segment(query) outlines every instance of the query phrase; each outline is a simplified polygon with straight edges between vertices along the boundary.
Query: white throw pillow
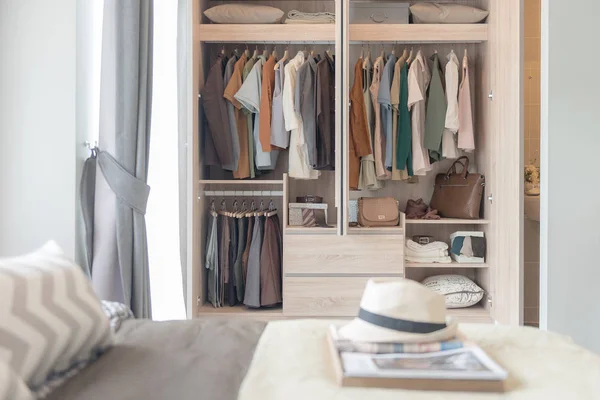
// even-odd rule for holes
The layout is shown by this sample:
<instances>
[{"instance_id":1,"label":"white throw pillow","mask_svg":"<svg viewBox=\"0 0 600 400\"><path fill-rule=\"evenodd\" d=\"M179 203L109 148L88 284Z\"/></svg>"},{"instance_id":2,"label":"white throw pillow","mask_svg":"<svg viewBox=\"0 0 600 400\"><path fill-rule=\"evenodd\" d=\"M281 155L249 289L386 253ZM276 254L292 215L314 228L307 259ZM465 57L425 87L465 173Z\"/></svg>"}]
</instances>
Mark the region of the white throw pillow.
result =
<instances>
[{"instance_id":1,"label":"white throw pillow","mask_svg":"<svg viewBox=\"0 0 600 400\"><path fill-rule=\"evenodd\" d=\"M419 3L410 6L410 10L413 17L413 22L417 24L457 24L478 23L484 21L490 12L474 7L460 4L438 3Z\"/></svg>"},{"instance_id":2,"label":"white throw pillow","mask_svg":"<svg viewBox=\"0 0 600 400\"><path fill-rule=\"evenodd\" d=\"M280 22L284 14L284 12L278 8L255 4L223 4L210 8L203 13L211 22L219 24L275 24Z\"/></svg>"},{"instance_id":3,"label":"white throw pillow","mask_svg":"<svg viewBox=\"0 0 600 400\"><path fill-rule=\"evenodd\" d=\"M445 296L446 302L446 307L450 309L455 308L463 308L472 306L481 301L484 295L485 291L467 277L459 275L438 275L424 279L422 284L437 293Z\"/></svg>"},{"instance_id":4,"label":"white throw pillow","mask_svg":"<svg viewBox=\"0 0 600 400\"><path fill-rule=\"evenodd\" d=\"M8 365L0 361L0 400L33 400L34 396L23 381L16 375Z\"/></svg>"},{"instance_id":5,"label":"white throw pillow","mask_svg":"<svg viewBox=\"0 0 600 400\"><path fill-rule=\"evenodd\" d=\"M50 242L37 251L20 257L0 259L0 343L0 362L6 362L18 376L33 390L40 386L51 376L63 373L73 365L88 361L96 357L113 344L113 338L108 319L104 314L99 300L96 296L88 278L79 267L66 257L56 243Z\"/></svg>"}]
</instances>

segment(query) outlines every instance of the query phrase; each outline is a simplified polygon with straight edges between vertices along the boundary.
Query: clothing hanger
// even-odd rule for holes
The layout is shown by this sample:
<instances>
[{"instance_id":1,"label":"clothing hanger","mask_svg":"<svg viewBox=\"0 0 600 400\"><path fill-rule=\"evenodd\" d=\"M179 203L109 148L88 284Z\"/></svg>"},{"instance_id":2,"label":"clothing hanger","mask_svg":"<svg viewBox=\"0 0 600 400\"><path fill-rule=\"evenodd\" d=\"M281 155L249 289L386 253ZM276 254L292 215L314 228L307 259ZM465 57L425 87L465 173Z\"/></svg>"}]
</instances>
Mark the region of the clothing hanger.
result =
<instances>
[{"instance_id":1,"label":"clothing hanger","mask_svg":"<svg viewBox=\"0 0 600 400\"><path fill-rule=\"evenodd\" d=\"M246 57L246 58L250 58L251 57L251 53L250 52L247 43L246 45L245 51L244 53Z\"/></svg>"},{"instance_id":2,"label":"clothing hanger","mask_svg":"<svg viewBox=\"0 0 600 400\"><path fill-rule=\"evenodd\" d=\"M392 48L391 53L393 56L396 56L396 50L394 44L392 44Z\"/></svg>"},{"instance_id":3,"label":"clothing hanger","mask_svg":"<svg viewBox=\"0 0 600 400\"><path fill-rule=\"evenodd\" d=\"M252 59L256 59L258 56L258 45L256 45L252 58Z\"/></svg>"},{"instance_id":4,"label":"clothing hanger","mask_svg":"<svg viewBox=\"0 0 600 400\"><path fill-rule=\"evenodd\" d=\"M218 214L229 217L230 216L231 216L229 212L227 211L226 206L226 200L224 199L222 199L221 204L221 208Z\"/></svg>"},{"instance_id":5,"label":"clothing hanger","mask_svg":"<svg viewBox=\"0 0 600 400\"><path fill-rule=\"evenodd\" d=\"M410 64L413 60L414 53L414 49L411 47L408 60L407 59L407 64Z\"/></svg>"},{"instance_id":6,"label":"clothing hanger","mask_svg":"<svg viewBox=\"0 0 600 400\"><path fill-rule=\"evenodd\" d=\"M364 59L364 42L361 46L360 59Z\"/></svg>"},{"instance_id":7,"label":"clothing hanger","mask_svg":"<svg viewBox=\"0 0 600 400\"><path fill-rule=\"evenodd\" d=\"M326 50L326 54L330 57L329 58L333 59L333 54L331 50L331 47L330 47Z\"/></svg>"},{"instance_id":8,"label":"clothing hanger","mask_svg":"<svg viewBox=\"0 0 600 400\"><path fill-rule=\"evenodd\" d=\"M307 59L309 55L308 50L306 44L303 51L305 59Z\"/></svg>"},{"instance_id":9,"label":"clothing hanger","mask_svg":"<svg viewBox=\"0 0 600 400\"><path fill-rule=\"evenodd\" d=\"M275 208L273 200L271 199L269 202L268 210L269 211L265 212L265 216L268 217L275 216L273 215L277 214L277 209Z\"/></svg>"},{"instance_id":10,"label":"clothing hanger","mask_svg":"<svg viewBox=\"0 0 600 400\"><path fill-rule=\"evenodd\" d=\"M279 65L283 64L284 63L288 60L289 56L288 46L286 46L284 52L283 56L275 66L274 69L277 70L279 69Z\"/></svg>"},{"instance_id":11,"label":"clothing hanger","mask_svg":"<svg viewBox=\"0 0 600 400\"><path fill-rule=\"evenodd\" d=\"M226 50L224 45L221 50L221 55L225 55L226 54Z\"/></svg>"},{"instance_id":12,"label":"clothing hanger","mask_svg":"<svg viewBox=\"0 0 600 400\"><path fill-rule=\"evenodd\" d=\"M468 68L468 52L466 48L465 48L464 52L463 63L463 67L464 69Z\"/></svg>"},{"instance_id":13,"label":"clothing hanger","mask_svg":"<svg viewBox=\"0 0 600 400\"><path fill-rule=\"evenodd\" d=\"M234 55L238 57L239 57L239 51L237 47L235 48L234 49Z\"/></svg>"},{"instance_id":14,"label":"clothing hanger","mask_svg":"<svg viewBox=\"0 0 600 400\"><path fill-rule=\"evenodd\" d=\"M245 215L245 217L250 217L254 216L255 210L255 203L252 199L250 209L248 211Z\"/></svg>"},{"instance_id":15,"label":"clothing hanger","mask_svg":"<svg viewBox=\"0 0 600 400\"><path fill-rule=\"evenodd\" d=\"M209 207L210 213L213 217L216 217L218 215L215 208L215 202L213 198L210 203L210 209Z\"/></svg>"},{"instance_id":16,"label":"clothing hanger","mask_svg":"<svg viewBox=\"0 0 600 400\"><path fill-rule=\"evenodd\" d=\"M384 59L385 61L385 52L383 44L381 44L381 52L380 57Z\"/></svg>"},{"instance_id":17,"label":"clothing hanger","mask_svg":"<svg viewBox=\"0 0 600 400\"><path fill-rule=\"evenodd\" d=\"M265 47L262 54L263 57L268 58L269 54L268 51L267 46L265 43Z\"/></svg>"},{"instance_id":18,"label":"clothing hanger","mask_svg":"<svg viewBox=\"0 0 600 400\"><path fill-rule=\"evenodd\" d=\"M271 55L273 58L277 59L277 55L276 46L274 46Z\"/></svg>"},{"instance_id":19,"label":"clothing hanger","mask_svg":"<svg viewBox=\"0 0 600 400\"><path fill-rule=\"evenodd\" d=\"M316 52L314 46L313 47L311 50L311 54L310 52L311 57L315 58L316 56Z\"/></svg>"}]
</instances>

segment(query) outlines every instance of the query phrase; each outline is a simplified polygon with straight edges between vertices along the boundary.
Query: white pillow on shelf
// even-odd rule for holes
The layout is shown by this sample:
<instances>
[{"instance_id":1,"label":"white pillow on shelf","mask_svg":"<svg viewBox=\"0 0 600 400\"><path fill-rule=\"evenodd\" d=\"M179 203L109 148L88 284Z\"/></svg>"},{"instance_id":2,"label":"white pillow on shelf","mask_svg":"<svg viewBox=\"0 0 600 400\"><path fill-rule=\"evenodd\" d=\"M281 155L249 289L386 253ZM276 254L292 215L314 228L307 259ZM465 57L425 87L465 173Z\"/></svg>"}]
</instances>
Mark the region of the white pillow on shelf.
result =
<instances>
[{"instance_id":1,"label":"white pillow on shelf","mask_svg":"<svg viewBox=\"0 0 600 400\"><path fill-rule=\"evenodd\" d=\"M224 4L210 8L203 13L210 21L216 24L276 24L281 22L284 12L278 8L256 4Z\"/></svg>"},{"instance_id":2,"label":"white pillow on shelf","mask_svg":"<svg viewBox=\"0 0 600 400\"><path fill-rule=\"evenodd\" d=\"M446 300L446 307L450 309L457 308L464 308L472 306L480 302L486 292L470 279L461 275L438 275L429 277L422 281L422 284L438 294L444 295Z\"/></svg>"},{"instance_id":3,"label":"white pillow on shelf","mask_svg":"<svg viewBox=\"0 0 600 400\"><path fill-rule=\"evenodd\" d=\"M0 337L0 363L5 362L19 378L28 385L30 389L35 390L47 382L48 378L66 372L74 366L96 359L101 353L113 344L114 338L107 318L87 276L82 272L81 268L68 259L55 242L49 242L40 249L32 253L19 257L0 259L0 331L4 332Z\"/></svg>"},{"instance_id":4,"label":"white pillow on shelf","mask_svg":"<svg viewBox=\"0 0 600 400\"><path fill-rule=\"evenodd\" d=\"M414 24L470 24L483 22L489 14L489 12L475 7L460 4L440 3L418 3L410 6L410 11L413 17Z\"/></svg>"}]
</instances>

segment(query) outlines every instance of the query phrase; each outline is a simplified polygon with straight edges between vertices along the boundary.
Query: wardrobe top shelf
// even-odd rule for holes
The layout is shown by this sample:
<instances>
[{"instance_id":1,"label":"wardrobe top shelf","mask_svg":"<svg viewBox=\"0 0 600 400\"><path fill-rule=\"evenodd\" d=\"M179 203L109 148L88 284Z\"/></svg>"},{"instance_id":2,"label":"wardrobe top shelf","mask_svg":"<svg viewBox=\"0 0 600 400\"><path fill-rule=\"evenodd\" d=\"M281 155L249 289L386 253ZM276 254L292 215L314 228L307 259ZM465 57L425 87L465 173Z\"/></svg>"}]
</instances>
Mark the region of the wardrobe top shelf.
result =
<instances>
[{"instance_id":1,"label":"wardrobe top shelf","mask_svg":"<svg viewBox=\"0 0 600 400\"><path fill-rule=\"evenodd\" d=\"M407 224L435 224L442 225L444 224L449 225L453 224L458 225L482 225L489 224L489 221L484 219L464 219L446 218L442 218L438 220L409 219L406 219L405 222Z\"/></svg>"},{"instance_id":2,"label":"wardrobe top shelf","mask_svg":"<svg viewBox=\"0 0 600 400\"><path fill-rule=\"evenodd\" d=\"M368 24L350 24L350 41L355 42L433 43L473 43L484 42L488 40L488 24L384 24L380 25ZM334 42L336 37L336 24L287 25L283 24L198 24L195 29L195 37L196 41L216 43L234 43L257 42L261 43L310 42Z\"/></svg>"}]
</instances>

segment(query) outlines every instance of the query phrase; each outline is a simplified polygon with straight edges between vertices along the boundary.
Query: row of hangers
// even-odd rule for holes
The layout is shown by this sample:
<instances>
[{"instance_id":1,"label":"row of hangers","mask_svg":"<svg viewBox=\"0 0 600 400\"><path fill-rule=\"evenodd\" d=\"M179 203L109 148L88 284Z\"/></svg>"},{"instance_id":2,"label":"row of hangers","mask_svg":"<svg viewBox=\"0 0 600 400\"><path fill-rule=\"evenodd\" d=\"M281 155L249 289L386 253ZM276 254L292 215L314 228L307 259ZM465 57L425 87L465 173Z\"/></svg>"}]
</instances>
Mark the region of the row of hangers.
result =
<instances>
[{"instance_id":1,"label":"row of hangers","mask_svg":"<svg viewBox=\"0 0 600 400\"><path fill-rule=\"evenodd\" d=\"M227 210L226 200L222 199L220 207L220 211L216 211L215 204L215 200L211 200L210 207L210 211L213 216L221 215L238 219L247 217L258 216L262 216L269 217L275 215L278 211L275 207L273 200L270 200L267 209L265 209L264 200L261 199L259 207L257 210L254 199L251 201L250 208L247 208L247 201L243 199L241 208L238 208L238 203L237 199L234 199L231 212Z\"/></svg>"},{"instance_id":2,"label":"row of hangers","mask_svg":"<svg viewBox=\"0 0 600 400\"><path fill-rule=\"evenodd\" d=\"M247 58L256 58L260 55L259 49L257 44L253 53L251 53L247 44L244 53ZM305 58L308 58L309 54L312 57L316 57L317 54L314 45L310 52L306 46L303 51ZM287 61L289 58L289 46L285 46L283 57L277 61ZM271 54L274 58L278 58L277 47L274 44ZM263 57L268 58L269 56L269 52L266 43L262 55ZM234 48L234 54L239 57L240 54L238 48ZM325 51L331 58L332 56L331 47ZM221 54L224 55L227 53L224 45L221 50ZM278 62L273 69L278 70L279 65Z\"/></svg>"},{"instance_id":3,"label":"row of hangers","mask_svg":"<svg viewBox=\"0 0 600 400\"><path fill-rule=\"evenodd\" d=\"M365 47L364 43L361 47L361 53L360 58L363 58L365 64L370 60L371 56L371 52L370 45L367 45L367 50L365 54ZM406 63L409 64L413 61L414 57L414 48L411 46L410 51L405 47L403 51L402 57L408 56ZM463 64L467 63L468 55L468 51L465 47L464 52ZM383 44L381 44L381 50L380 57L385 57L385 49ZM391 54L395 56L396 54L396 49L392 46ZM435 48L434 52L436 55L439 51ZM455 53L453 48L450 53ZM420 46L418 51L422 51L421 50Z\"/></svg>"}]
</instances>

